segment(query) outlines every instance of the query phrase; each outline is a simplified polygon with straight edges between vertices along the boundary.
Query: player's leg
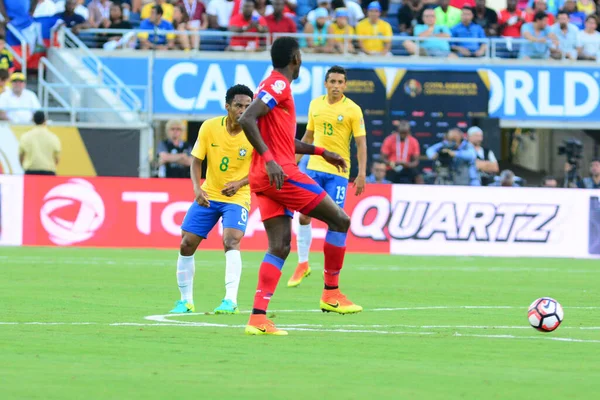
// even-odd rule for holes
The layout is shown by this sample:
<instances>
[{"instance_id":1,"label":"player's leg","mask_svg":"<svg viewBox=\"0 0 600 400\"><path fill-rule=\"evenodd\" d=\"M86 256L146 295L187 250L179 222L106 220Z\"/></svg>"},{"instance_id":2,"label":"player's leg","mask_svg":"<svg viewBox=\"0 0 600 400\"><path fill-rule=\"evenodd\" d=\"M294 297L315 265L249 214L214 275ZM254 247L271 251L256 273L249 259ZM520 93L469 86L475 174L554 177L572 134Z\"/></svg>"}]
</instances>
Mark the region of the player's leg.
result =
<instances>
[{"instance_id":1,"label":"player's leg","mask_svg":"<svg viewBox=\"0 0 600 400\"><path fill-rule=\"evenodd\" d=\"M244 235L249 212L244 208L238 205L232 204L227 204L222 207L223 235L223 243L226 261L225 276L225 285L226 293L221 305L213 311L217 314L235 314L239 313L237 302L237 298L242 270L242 261L240 251L240 243Z\"/></svg>"},{"instance_id":2,"label":"player's leg","mask_svg":"<svg viewBox=\"0 0 600 400\"><path fill-rule=\"evenodd\" d=\"M276 202L263 195L257 196L261 213L268 238L268 250L260 267L257 287L251 317L245 330L246 334L255 335L267 334L278 335L287 335L287 332L277 329L274 325L266 316L268 305L280 279L283 265L290 251L291 241L291 219L292 213Z\"/></svg>"},{"instance_id":3,"label":"player's leg","mask_svg":"<svg viewBox=\"0 0 600 400\"><path fill-rule=\"evenodd\" d=\"M170 311L172 313L186 313L195 311L193 296L193 285L195 273L195 265L194 256L195 252L204 237L205 238L216 223L219 217L218 211L214 209L214 205L208 208L201 207L196 203L192 203L184 219L182 226L182 237L179 254L177 262L177 281L181 297L175 304L175 308Z\"/></svg>"},{"instance_id":4,"label":"player's leg","mask_svg":"<svg viewBox=\"0 0 600 400\"><path fill-rule=\"evenodd\" d=\"M330 196L326 196L317 206L307 214L312 217L325 222L328 226L324 247L324 256L325 260L324 271L324 289L320 304L322 311L330 311L344 314L351 313L356 313L362 311L362 307L353 303L342 294L339 289L339 276L343 265L346 249L346 239L350 224L350 218L344 211Z\"/></svg>"}]
</instances>

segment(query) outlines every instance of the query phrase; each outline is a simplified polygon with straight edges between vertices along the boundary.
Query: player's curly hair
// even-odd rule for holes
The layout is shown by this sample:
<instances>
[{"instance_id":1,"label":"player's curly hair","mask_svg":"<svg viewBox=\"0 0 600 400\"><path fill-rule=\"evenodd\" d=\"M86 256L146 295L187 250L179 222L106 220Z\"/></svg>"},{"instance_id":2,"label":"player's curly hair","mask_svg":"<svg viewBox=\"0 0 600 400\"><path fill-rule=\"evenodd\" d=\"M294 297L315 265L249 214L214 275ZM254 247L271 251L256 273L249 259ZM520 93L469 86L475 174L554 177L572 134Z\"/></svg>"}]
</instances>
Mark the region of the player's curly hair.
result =
<instances>
[{"instance_id":1,"label":"player's curly hair","mask_svg":"<svg viewBox=\"0 0 600 400\"><path fill-rule=\"evenodd\" d=\"M347 77L347 71L343 67L336 65L329 68L329 69L326 73L325 77L325 81L327 81L331 73L338 73L344 75L344 79L348 78Z\"/></svg>"},{"instance_id":2,"label":"player's curly hair","mask_svg":"<svg viewBox=\"0 0 600 400\"><path fill-rule=\"evenodd\" d=\"M290 37L278 37L273 43L271 49L271 54L272 64L274 68L284 68L288 66L292 61L295 52L299 50L299 45L298 41L294 38Z\"/></svg>"},{"instance_id":3,"label":"player's curly hair","mask_svg":"<svg viewBox=\"0 0 600 400\"><path fill-rule=\"evenodd\" d=\"M252 90L248 87L244 85L240 84L236 84L228 89L226 93L226 103L230 105L236 95L244 95L248 96L252 99L254 98L254 94Z\"/></svg>"}]
</instances>

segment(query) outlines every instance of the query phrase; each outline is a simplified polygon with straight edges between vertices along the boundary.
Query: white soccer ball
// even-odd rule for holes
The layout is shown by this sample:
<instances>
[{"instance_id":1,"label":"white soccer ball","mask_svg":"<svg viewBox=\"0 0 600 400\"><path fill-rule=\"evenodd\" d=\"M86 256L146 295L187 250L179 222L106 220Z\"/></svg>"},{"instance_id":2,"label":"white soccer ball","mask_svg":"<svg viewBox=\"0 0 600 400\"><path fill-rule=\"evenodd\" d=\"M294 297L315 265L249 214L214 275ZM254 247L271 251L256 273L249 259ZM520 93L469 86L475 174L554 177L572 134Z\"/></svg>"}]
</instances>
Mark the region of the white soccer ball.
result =
<instances>
[{"instance_id":1,"label":"white soccer ball","mask_svg":"<svg viewBox=\"0 0 600 400\"><path fill-rule=\"evenodd\" d=\"M557 329L563 321L564 313L562 306L555 300L548 297L544 297L535 300L530 306L528 310L528 319L531 326L540 331L545 332L551 332Z\"/></svg>"}]
</instances>

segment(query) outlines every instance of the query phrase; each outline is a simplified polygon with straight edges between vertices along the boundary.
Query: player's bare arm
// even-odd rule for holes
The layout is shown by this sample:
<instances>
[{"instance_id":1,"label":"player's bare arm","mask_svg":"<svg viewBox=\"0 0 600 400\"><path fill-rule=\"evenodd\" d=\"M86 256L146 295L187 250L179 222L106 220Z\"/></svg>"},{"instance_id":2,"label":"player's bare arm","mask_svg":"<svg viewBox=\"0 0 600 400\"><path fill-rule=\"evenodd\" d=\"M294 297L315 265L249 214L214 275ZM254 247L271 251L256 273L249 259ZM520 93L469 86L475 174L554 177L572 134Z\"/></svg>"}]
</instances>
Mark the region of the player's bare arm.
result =
<instances>
[{"instance_id":1,"label":"player's bare arm","mask_svg":"<svg viewBox=\"0 0 600 400\"><path fill-rule=\"evenodd\" d=\"M301 140L304 143L313 144L314 142L314 131L310 130L306 130L306 131L304 135ZM303 155L304 154L298 154L296 157L296 163L298 163L301 159Z\"/></svg>"},{"instance_id":2,"label":"player's bare arm","mask_svg":"<svg viewBox=\"0 0 600 400\"><path fill-rule=\"evenodd\" d=\"M231 197L235 195L239 190L241 188L249 184L248 178L247 176L241 180L237 181L234 181L226 183L225 187L221 190L221 193L226 196Z\"/></svg>"},{"instance_id":3,"label":"player's bare arm","mask_svg":"<svg viewBox=\"0 0 600 400\"><path fill-rule=\"evenodd\" d=\"M360 196L364 191L366 183L367 154L367 147L366 136L360 136L355 138L357 148L358 170L358 174L354 182L354 186L356 190L355 195Z\"/></svg>"},{"instance_id":4,"label":"player's bare arm","mask_svg":"<svg viewBox=\"0 0 600 400\"><path fill-rule=\"evenodd\" d=\"M195 200L200 206L209 208L210 204L207 193L201 188L202 166L203 160L197 158L191 155L192 159L190 170L191 172L191 180L192 178Z\"/></svg>"},{"instance_id":5,"label":"player's bare arm","mask_svg":"<svg viewBox=\"0 0 600 400\"><path fill-rule=\"evenodd\" d=\"M336 153L320 148L296 139L295 144L295 152L302 155L306 154L311 155L320 155L329 163L337 167L338 171L347 172L347 165L345 160L341 156Z\"/></svg>"},{"instance_id":6,"label":"player's bare arm","mask_svg":"<svg viewBox=\"0 0 600 400\"><path fill-rule=\"evenodd\" d=\"M261 136L257 123L257 119L267 114L271 110L264 102L259 99L255 99L242 115L238 122L242 128L248 140L254 148L266 161L265 168L268 175L270 185L275 184L276 189L280 190L283 185L285 176L283 169L275 161L269 151L269 150Z\"/></svg>"}]
</instances>

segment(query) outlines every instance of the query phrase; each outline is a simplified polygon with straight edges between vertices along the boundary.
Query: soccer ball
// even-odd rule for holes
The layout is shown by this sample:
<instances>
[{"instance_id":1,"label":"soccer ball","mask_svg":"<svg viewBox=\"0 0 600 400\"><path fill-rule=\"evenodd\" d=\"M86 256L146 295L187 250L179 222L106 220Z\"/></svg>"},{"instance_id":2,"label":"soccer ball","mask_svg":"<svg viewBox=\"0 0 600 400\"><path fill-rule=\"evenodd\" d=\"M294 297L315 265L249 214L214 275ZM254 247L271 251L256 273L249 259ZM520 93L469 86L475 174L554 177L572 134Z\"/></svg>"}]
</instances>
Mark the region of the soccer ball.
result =
<instances>
[{"instance_id":1,"label":"soccer ball","mask_svg":"<svg viewBox=\"0 0 600 400\"><path fill-rule=\"evenodd\" d=\"M555 300L548 297L536 299L531 305L528 310L528 319L531 326L540 331L545 332L551 332L558 328L563 320L564 316L564 312L562 306Z\"/></svg>"}]
</instances>

